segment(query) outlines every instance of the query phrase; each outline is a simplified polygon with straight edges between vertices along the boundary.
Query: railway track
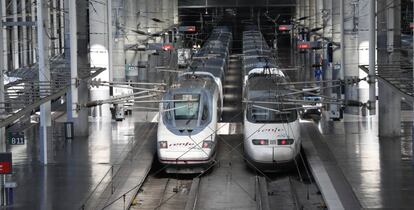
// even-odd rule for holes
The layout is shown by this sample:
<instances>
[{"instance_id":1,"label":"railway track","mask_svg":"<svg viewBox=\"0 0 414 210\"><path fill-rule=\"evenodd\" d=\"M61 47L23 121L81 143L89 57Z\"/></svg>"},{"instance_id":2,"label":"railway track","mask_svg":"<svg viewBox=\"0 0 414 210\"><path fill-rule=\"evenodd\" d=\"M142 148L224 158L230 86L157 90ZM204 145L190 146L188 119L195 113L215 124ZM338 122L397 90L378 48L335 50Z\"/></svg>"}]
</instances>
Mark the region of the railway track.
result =
<instances>
[{"instance_id":1,"label":"railway track","mask_svg":"<svg viewBox=\"0 0 414 210\"><path fill-rule=\"evenodd\" d=\"M318 188L315 183L311 174L306 172L306 167L300 163L296 170L292 170L289 172L277 174L267 174L266 177L260 176L256 176L256 199L258 210L266 210L270 209L275 210L299 210L308 209L306 210L326 209L326 206Z\"/></svg>"},{"instance_id":2,"label":"railway track","mask_svg":"<svg viewBox=\"0 0 414 210\"><path fill-rule=\"evenodd\" d=\"M150 175L146 180L143 185L138 192L130 208L132 210L158 210L183 209L185 208L193 180L185 178L158 177L157 176Z\"/></svg>"},{"instance_id":3,"label":"railway track","mask_svg":"<svg viewBox=\"0 0 414 210\"><path fill-rule=\"evenodd\" d=\"M242 137L240 133L219 135L217 157L218 162L210 172L199 177L195 174L191 177L187 176L158 173L158 167L154 167L138 192L130 208L134 210L143 209L174 210L228 209L257 210L280 209L324 209L324 203L317 187L311 178L303 179L307 177L303 166L299 166L296 170L274 174L257 175L254 171L248 168L243 160L243 150L241 142ZM232 57L225 85L225 106L223 116L223 122L241 122L242 115L238 116L241 111L241 89L240 65L240 61Z\"/></svg>"}]
</instances>

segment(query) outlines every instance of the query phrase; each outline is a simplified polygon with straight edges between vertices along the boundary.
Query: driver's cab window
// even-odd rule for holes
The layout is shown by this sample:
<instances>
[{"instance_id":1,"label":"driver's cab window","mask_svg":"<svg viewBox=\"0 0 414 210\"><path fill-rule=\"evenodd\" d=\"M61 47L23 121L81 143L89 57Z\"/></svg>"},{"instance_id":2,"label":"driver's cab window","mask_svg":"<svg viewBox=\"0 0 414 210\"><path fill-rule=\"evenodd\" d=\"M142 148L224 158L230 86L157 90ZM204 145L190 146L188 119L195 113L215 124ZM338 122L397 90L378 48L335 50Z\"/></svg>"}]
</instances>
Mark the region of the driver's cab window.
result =
<instances>
[{"instance_id":1,"label":"driver's cab window","mask_svg":"<svg viewBox=\"0 0 414 210\"><path fill-rule=\"evenodd\" d=\"M176 94L173 99L177 101L175 102L174 103L174 114L175 120L181 120L196 119L198 118L199 106L199 95L191 94Z\"/></svg>"}]
</instances>

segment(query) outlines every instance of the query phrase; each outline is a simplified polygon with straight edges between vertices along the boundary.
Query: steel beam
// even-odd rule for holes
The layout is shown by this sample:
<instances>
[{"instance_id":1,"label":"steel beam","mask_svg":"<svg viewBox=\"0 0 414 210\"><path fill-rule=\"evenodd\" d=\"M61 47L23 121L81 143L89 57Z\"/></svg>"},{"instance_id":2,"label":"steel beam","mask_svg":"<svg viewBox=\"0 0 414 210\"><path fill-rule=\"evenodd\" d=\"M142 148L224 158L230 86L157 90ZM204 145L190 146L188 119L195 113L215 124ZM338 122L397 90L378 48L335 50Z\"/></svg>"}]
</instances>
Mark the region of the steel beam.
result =
<instances>
[{"instance_id":1,"label":"steel beam","mask_svg":"<svg viewBox=\"0 0 414 210\"><path fill-rule=\"evenodd\" d=\"M14 22L3 22L3 25L7 27L22 26L26 26L28 27L32 26L36 26L36 22L32 21L16 21L18 22L12 21Z\"/></svg>"},{"instance_id":2,"label":"steel beam","mask_svg":"<svg viewBox=\"0 0 414 210\"><path fill-rule=\"evenodd\" d=\"M46 103L50 103L50 101L58 98L62 96L66 93L68 88L62 88L61 90L53 94L43 98L39 100L34 103L27 106L23 109L16 113L8 117L4 120L0 121L0 128L2 128L6 126L11 124L26 114L29 113L38 107Z\"/></svg>"}]
</instances>

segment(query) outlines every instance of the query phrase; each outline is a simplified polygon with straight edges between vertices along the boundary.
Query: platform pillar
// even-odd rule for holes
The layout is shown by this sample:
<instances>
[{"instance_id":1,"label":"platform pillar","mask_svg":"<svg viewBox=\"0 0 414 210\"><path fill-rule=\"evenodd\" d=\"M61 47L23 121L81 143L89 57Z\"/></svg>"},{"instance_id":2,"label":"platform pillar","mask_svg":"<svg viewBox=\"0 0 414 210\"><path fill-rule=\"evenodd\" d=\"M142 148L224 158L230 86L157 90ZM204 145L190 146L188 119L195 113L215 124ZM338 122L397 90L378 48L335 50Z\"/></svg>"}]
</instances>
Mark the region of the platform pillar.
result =
<instances>
[{"instance_id":1,"label":"platform pillar","mask_svg":"<svg viewBox=\"0 0 414 210\"><path fill-rule=\"evenodd\" d=\"M377 11L384 11L377 13L377 55L378 71L380 75L383 70L383 65L392 63L395 56L394 47L399 45L400 27L399 29L400 22L400 18L394 16L400 14L399 8L399 0L395 1L387 0L381 0L377 2ZM397 94L389 87L383 85L379 82L378 98L379 100L379 111L378 115L379 125L379 135L388 137L395 136L399 136L401 131L401 97Z\"/></svg>"},{"instance_id":2,"label":"platform pillar","mask_svg":"<svg viewBox=\"0 0 414 210\"><path fill-rule=\"evenodd\" d=\"M71 65L71 86L66 98L67 100L67 116L68 122L73 122L74 136L77 137L84 137L89 135L88 110L84 108L80 109L77 108L77 104L89 102L88 85L83 82L80 82L77 87L76 82L78 77L79 69L88 67L88 61L87 57L88 51L88 42L89 42L87 33L89 33L87 25L87 12L88 2L81 0L74 1L70 0L65 0L64 6L65 10L70 12L65 14L64 23L65 38L63 43L65 47L65 58Z\"/></svg>"},{"instance_id":3,"label":"platform pillar","mask_svg":"<svg viewBox=\"0 0 414 210\"><path fill-rule=\"evenodd\" d=\"M401 128L401 97L389 87L381 82L377 85L379 86L379 113L378 117L379 127L379 136L384 137L393 137L400 136Z\"/></svg>"},{"instance_id":4,"label":"platform pillar","mask_svg":"<svg viewBox=\"0 0 414 210\"><path fill-rule=\"evenodd\" d=\"M68 93L68 105L67 116L69 122L75 122L78 117L78 112L77 108L78 102L78 90L77 86L78 74L78 63L77 56L78 58L77 47L77 22L76 1L69 0L68 2L67 0L69 12L68 19L69 17L69 45L70 43L69 51L71 79L71 83L70 90Z\"/></svg>"},{"instance_id":5,"label":"platform pillar","mask_svg":"<svg viewBox=\"0 0 414 210\"><path fill-rule=\"evenodd\" d=\"M113 19L112 10L113 12L112 4L112 0L107 0L107 6L106 4L107 14L107 36L108 56L108 67L109 81L113 81L114 78L113 73L113 41L114 43L113 36ZM113 93L112 94L111 90L109 94L112 95Z\"/></svg>"},{"instance_id":6,"label":"platform pillar","mask_svg":"<svg viewBox=\"0 0 414 210\"><path fill-rule=\"evenodd\" d=\"M139 74L138 69L139 56L139 52L135 50L127 50L123 55L123 62L127 64L127 65L124 69L125 74L123 78L129 81L137 82ZM136 28L139 17L140 16L146 16L146 14L144 11L143 14L139 8L140 6L139 1L132 0L128 0L128 8L133 8L132 10L130 9L123 11L123 16L126 18L120 18L128 28ZM138 35L137 33L128 33L123 41L128 45L132 45L137 43L137 39ZM136 15L136 11L140 11L139 15ZM138 27L144 27L142 24ZM138 30L144 30L143 29Z\"/></svg>"},{"instance_id":7,"label":"platform pillar","mask_svg":"<svg viewBox=\"0 0 414 210\"><path fill-rule=\"evenodd\" d=\"M369 105L370 115L375 115L376 111L376 84L375 79L376 65L376 1L369 1L369 55Z\"/></svg>"},{"instance_id":8,"label":"platform pillar","mask_svg":"<svg viewBox=\"0 0 414 210\"><path fill-rule=\"evenodd\" d=\"M351 0L341 0L341 22L342 26L341 35L341 42L342 64L341 68L343 77L345 79L353 77L359 77L359 69L358 64L359 60L358 55L358 22L353 20L359 16L357 12L358 8L358 2ZM345 85L345 100L353 100L358 101L359 97L358 88L359 88L358 84L354 84L350 85ZM346 107L345 113L351 114L358 115L360 108L358 107Z\"/></svg>"},{"instance_id":9,"label":"platform pillar","mask_svg":"<svg viewBox=\"0 0 414 210\"><path fill-rule=\"evenodd\" d=\"M37 0L37 28L38 54L39 58L38 62L39 68L39 81L47 83L51 81L50 72L50 65L48 56L49 54L49 39L47 34L50 34L47 27L49 19L47 12L48 6L46 0ZM40 129L39 133L40 153L40 161L45 165L49 163L49 147L48 147L51 131L50 133L51 123L51 105L50 101L45 103L40 106ZM43 90L42 86L40 86L40 95L47 95L48 90Z\"/></svg>"},{"instance_id":10,"label":"platform pillar","mask_svg":"<svg viewBox=\"0 0 414 210\"><path fill-rule=\"evenodd\" d=\"M112 20L114 24L112 24L112 42L113 46L112 51L112 77L113 81L120 82L125 81L125 48L124 50L125 43L125 39L121 29L116 24L125 24L124 19L124 8L122 8L122 1L112 1ZM126 33L130 33L128 29L126 29ZM138 21L136 24L140 24Z\"/></svg>"}]
</instances>

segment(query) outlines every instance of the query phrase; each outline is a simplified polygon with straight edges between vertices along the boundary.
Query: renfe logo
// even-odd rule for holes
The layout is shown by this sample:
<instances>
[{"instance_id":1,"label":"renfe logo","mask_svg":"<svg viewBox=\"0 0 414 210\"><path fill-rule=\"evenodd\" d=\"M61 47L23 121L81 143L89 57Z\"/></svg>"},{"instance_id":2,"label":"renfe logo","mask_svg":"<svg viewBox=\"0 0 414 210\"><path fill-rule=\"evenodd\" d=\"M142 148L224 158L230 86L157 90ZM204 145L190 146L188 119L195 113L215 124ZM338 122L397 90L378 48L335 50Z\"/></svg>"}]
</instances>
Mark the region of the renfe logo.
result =
<instances>
[{"instance_id":1,"label":"renfe logo","mask_svg":"<svg viewBox=\"0 0 414 210\"><path fill-rule=\"evenodd\" d=\"M281 129L272 129L268 128L270 129L261 129L257 131L258 133L263 132L272 132L276 133L281 131Z\"/></svg>"},{"instance_id":2,"label":"renfe logo","mask_svg":"<svg viewBox=\"0 0 414 210\"><path fill-rule=\"evenodd\" d=\"M256 132L259 133L274 133L274 135L278 138L283 138L287 137L287 136L286 132L283 132L283 130L279 128L271 128L267 129L261 129Z\"/></svg>"},{"instance_id":3,"label":"renfe logo","mask_svg":"<svg viewBox=\"0 0 414 210\"><path fill-rule=\"evenodd\" d=\"M194 146L195 144L196 143L189 142L185 142L183 143L179 143L169 144L169 147L176 146Z\"/></svg>"}]
</instances>

